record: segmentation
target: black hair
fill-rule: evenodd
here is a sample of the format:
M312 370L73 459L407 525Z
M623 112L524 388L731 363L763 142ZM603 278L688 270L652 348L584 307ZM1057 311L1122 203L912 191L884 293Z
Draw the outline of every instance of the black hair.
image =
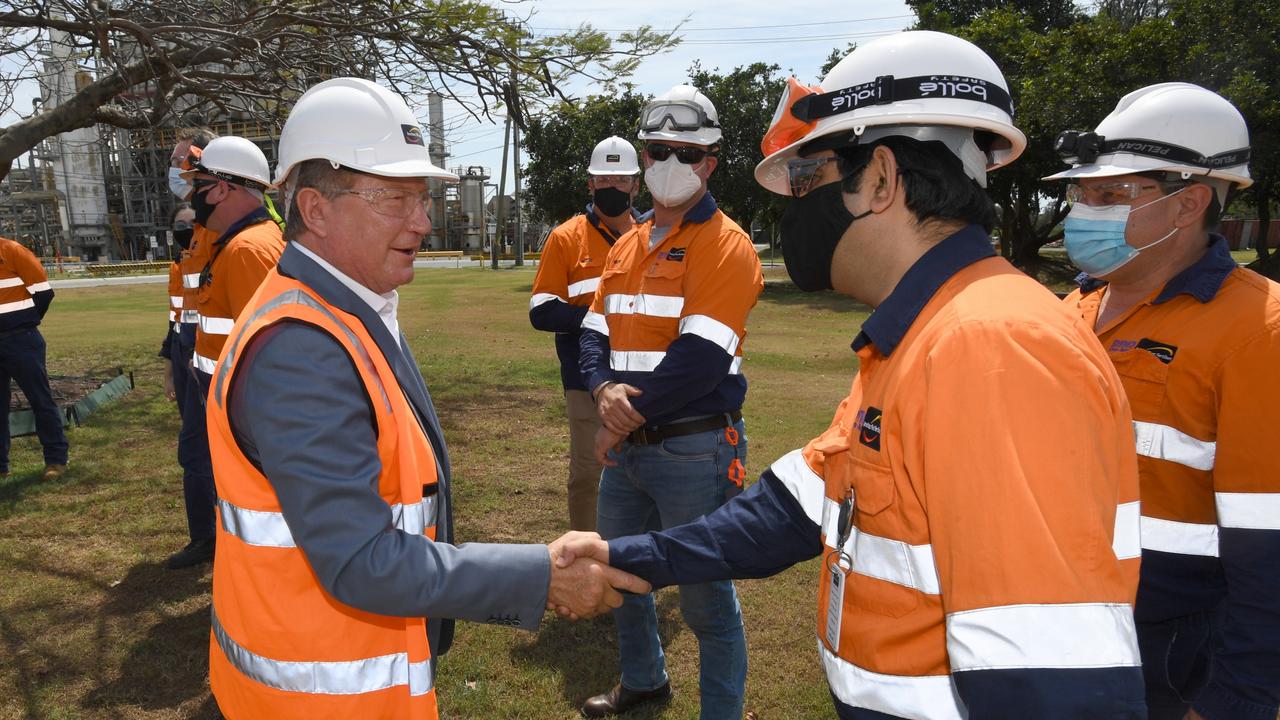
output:
M959 158L943 143L936 141L922 141L903 136L888 136L866 144L850 145L834 149L842 161L843 189L846 193L856 192L862 173L870 162L875 147L882 144L893 153L903 180L906 206L921 224L939 220L981 225L989 234L995 226L997 219L993 202L982 187L966 174Z

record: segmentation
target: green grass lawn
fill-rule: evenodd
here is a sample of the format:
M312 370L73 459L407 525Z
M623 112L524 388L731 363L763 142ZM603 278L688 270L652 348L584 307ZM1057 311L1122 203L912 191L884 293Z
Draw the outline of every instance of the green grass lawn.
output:
M121 718L216 718L206 679L211 574L207 568L167 572L161 562L187 540L176 454L177 411L162 398L158 348L168 309L162 285L60 290L44 326L53 374L85 374L120 365L136 373L137 389L71 433L72 470L56 483L41 483L39 446L32 437L14 440L11 477L0 482L0 719ZM401 321L440 410L454 463L457 535L461 541L547 542L566 530L567 431L552 338L529 328L526 315L533 268L521 270L421 270L415 283L402 289ZM751 475L825 428L856 367L849 344L867 309L831 294L807 295L783 286L767 289L749 321L745 369L751 383L747 406ZM618 667L610 617L573 624L549 615L537 636L494 626L463 624L438 680L443 718L573 718L581 700L615 683ZM825 718L832 714L814 643L817 565L815 560L768 580L739 582L751 659L746 706L759 720ZM633 713L631 718L697 718L697 642L680 620L677 593L660 591L657 606L676 698L665 710Z

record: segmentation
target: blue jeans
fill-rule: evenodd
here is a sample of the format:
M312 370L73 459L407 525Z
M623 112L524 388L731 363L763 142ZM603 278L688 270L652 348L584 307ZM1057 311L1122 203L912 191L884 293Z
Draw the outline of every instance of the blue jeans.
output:
M604 468L600 483L597 511L598 531L606 540L684 524L716 509L738 490L728 477L729 465L736 456L745 466L747 447L743 422L735 423L740 440L736 448L728 443L723 429L672 438L655 445L635 445L624 441L620 452L610 453L619 466ZM747 670L746 644L739 604L731 581L679 586L682 617L699 641L700 659L701 720L741 719ZM622 684L633 691L653 690L668 681L652 594L624 596L623 606L613 611L618 633Z
M65 465L68 460L68 443L63 424L63 415L52 395L46 368L46 346L43 336L36 328L4 336L0 341L0 395L6 404L0 411L0 471L8 471L10 446L9 423L11 381L16 383L26 397L34 416L37 434L43 448L45 465Z

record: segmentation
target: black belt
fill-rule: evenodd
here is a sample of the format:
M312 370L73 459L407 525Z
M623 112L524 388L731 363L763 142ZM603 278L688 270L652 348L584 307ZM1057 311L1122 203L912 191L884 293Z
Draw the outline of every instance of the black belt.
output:
M628 442L638 445L646 445L657 444L666 439L715 430L730 426L742 419L741 411L731 412L700 419L663 425L642 427L630 433L627 438Z

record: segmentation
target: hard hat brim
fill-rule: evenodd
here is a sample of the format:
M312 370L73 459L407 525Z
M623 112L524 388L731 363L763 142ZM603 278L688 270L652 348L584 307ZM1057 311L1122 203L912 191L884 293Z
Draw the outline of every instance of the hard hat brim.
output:
M363 167L348 163L340 163L343 167L376 176L403 178L421 177L428 179L436 179L448 182L456 182L460 180L456 174L423 160L413 159L390 163L383 163L376 166ZM277 170L277 176L270 187L279 188L284 186L297 163L289 167ZM313 159L326 160L332 162L340 162L329 158L319 157L315 158L303 158L297 162Z
M1043 177L1041 181L1070 180L1080 178L1099 178L1138 174L1146 172L1191 172L1195 177L1227 181L1235 184L1239 190L1253 185L1253 180L1246 175L1230 172L1230 169L1207 171L1202 168L1194 168L1128 154L1124 154L1133 161L1123 164L1115 164L1115 157L1111 158L1112 162L1096 163L1076 166L1052 175Z

